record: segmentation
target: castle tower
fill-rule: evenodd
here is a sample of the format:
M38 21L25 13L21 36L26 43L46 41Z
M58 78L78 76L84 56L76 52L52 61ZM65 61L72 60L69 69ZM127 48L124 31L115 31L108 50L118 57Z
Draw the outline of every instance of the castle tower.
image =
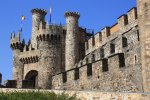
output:
M20 33L19 31L17 35L15 38L15 33L12 33L11 35L11 39L10 44L13 51L13 80L17 80L17 88L22 88L23 73L23 68L24 66L22 62L20 61L19 56L22 50L23 46L21 42L20 41Z
M31 41L33 48L35 48L36 50L37 46L37 40L36 39L39 27L41 21L42 22L44 23L45 19L45 15L48 13L44 10L42 9L34 9L30 12L32 12L32 32Z
M52 75L56 74L55 73L60 71L61 65L61 35L63 32L63 31L62 27L58 26L49 26L47 23L46 28L41 22L39 32L37 38L38 43L38 47L40 51L41 55L38 68L39 72L38 79L38 87L41 88L46 89L50 89L52 84Z
M141 54L142 70L143 82L143 86L144 92L150 92L150 0L137 0L138 17L139 30L140 34L140 38Z
M79 60L79 41L78 37L79 31L78 20L80 16L79 13L75 12L67 12L65 13L66 21L66 28L67 28L66 32L66 36L65 49L65 62L66 70L68 70L72 68L73 68L73 67Z

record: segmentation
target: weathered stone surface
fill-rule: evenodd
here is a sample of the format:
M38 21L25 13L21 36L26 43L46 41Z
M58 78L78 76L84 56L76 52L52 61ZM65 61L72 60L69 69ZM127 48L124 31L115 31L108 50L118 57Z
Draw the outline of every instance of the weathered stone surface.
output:
M137 9L138 7L138 15L139 21L138 19L139 30L140 44L141 50L140 54L141 52L141 57L142 71L143 83L143 87L145 92L150 92L150 76L149 78L150 74L150 45L149 47L150 43L150 1L148 0L140 0L136 1L138 2Z

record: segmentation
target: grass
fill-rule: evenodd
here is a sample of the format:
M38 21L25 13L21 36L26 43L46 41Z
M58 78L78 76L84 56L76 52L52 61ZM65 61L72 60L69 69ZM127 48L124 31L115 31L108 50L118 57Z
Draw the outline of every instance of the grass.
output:
M74 95L75 96L71 96L71 97L64 93L60 94L56 94L53 92L38 92L30 91L28 92L9 92L5 93L1 92L0 95L0 100L77 100L76 96Z

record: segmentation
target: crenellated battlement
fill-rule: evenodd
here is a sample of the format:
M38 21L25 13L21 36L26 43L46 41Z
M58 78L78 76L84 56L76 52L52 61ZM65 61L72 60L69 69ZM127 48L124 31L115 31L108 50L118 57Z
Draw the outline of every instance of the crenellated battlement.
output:
M40 41L45 40L60 40L61 37L63 32L63 26L62 25L58 25L54 24L55 25L49 25L48 23L46 24L41 22L40 24L39 31L37 36L37 40L42 40Z
M31 51L22 52L19 57L21 62L25 64L34 63L38 62L40 57L40 51L38 50L29 50Z
M109 84L110 85L111 80L107 80L108 79L114 76L108 75L114 73L114 71L116 72L120 72L118 71L122 68L126 69L125 68L125 63L124 54L122 53L118 53L106 58L96 60L93 62L88 62L85 64L81 65L76 64L73 69L68 70L64 72L60 73L54 75L53 78L52 85L53 83L53 89L73 89L77 90L86 89L94 89L94 86L90 84L98 84L96 85L101 87L99 87L96 88L101 90L102 87L100 86L106 84L102 83L102 80ZM118 74L118 76L122 77L121 74ZM122 71L122 73L125 73L125 71ZM114 81L115 79L117 77L114 77ZM104 78L108 78L106 80ZM115 61L115 66L114 64ZM104 86L103 88L105 88ZM112 86L111 88L113 88ZM112 91L111 89L110 91Z
M31 10L32 14L35 13L42 15L46 15L47 13L47 11L43 9L39 9L38 8Z
M65 17L71 16L79 18L80 16L81 15L77 12L71 12L67 11L65 14Z
M16 37L14 32L13 34L12 32L11 36L10 45L12 49L20 49L21 50L23 46L23 43L21 43L20 38L20 33L19 31ZM24 42L24 41L23 40L23 42Z
M99 32L95 33L97 34L95 35L89 39L87 41L85 44L87 50L87 54L100 47L105 44L113 38L114 38L120 35L121 34L122 34L126 31L130 30L131 28L136 27L138 23L137 22L137 8L135 7L131 9L126 13L128 14L124 14L122 15L118 18L118 22L113 25L109 27L110 26L105 27Z

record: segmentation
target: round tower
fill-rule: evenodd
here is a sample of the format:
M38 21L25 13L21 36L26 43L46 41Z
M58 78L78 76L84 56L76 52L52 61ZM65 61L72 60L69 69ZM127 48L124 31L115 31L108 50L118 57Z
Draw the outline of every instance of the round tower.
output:
M10 44L13 51L13 77L12 75L13 80L16 80L17 82L17 88L22 88L23 73L23 70L24 66L22 62L20 60L19 56L22 50L23 46L21 42L20 41L20 34L18 31L18 34L15 38L15 33L12 33Z
M143 84L143 88L144 92L150 92L150 0L137 0L137 6L138 14L138 18L139 34L140 39L141 55L142 70Z
M38 30L39 28L40 22L44 23L45 21L45 16L47 13L45 10L41 9L34 9L30 12L32 12L32 32L31 41L33 48L37 49L35 48L37 48L37 43L36 39Z
M38 87L44 89L50 89L52 84L52 75L56 74L55 73L60 71L61 65L61 35L63 31L60 27L54 26L52 26L46 25L46 29L39 30L40 32L38 36L37 35L38 47L40 51L41 55L38 68L39 72L38 79Z
M66 21L66 30L67 28L66 32L66 36L65 47L65 62L66 70L72 69L75 64L79 61L79 37L78 39L79 31L78 20L80 16L78 12L67 12L65 13Z

